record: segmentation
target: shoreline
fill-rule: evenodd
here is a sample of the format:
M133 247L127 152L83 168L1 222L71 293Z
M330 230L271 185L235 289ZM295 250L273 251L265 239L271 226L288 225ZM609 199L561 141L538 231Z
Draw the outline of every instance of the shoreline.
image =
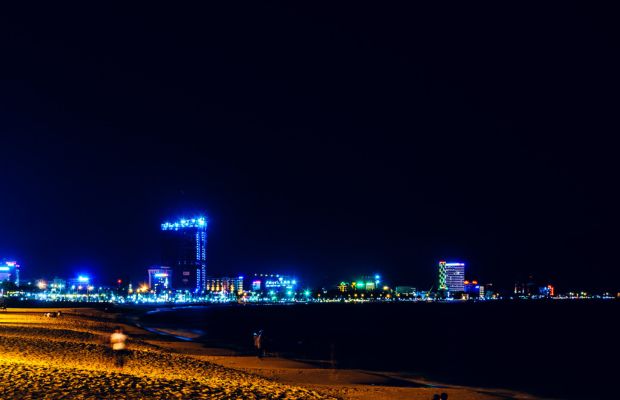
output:
M400 388L421 389L436 392L457 390L467 392L472 392L500 399L523 399L540 400L544 398L519 391L507 389L479 387L451 384L430 379L420 375L402 371L378 371L362 369L339 368L335 367L325 360L309 360L297 357L283 357L278 354L266 357L261 360L244 352L234 349L230 346L219 346L199 341L205 332L181 329L176 329L160 326L147 326L142 323L139 318L131 318L135 326L165 338L173 338L185 342L187 346L195 347L192 351L199 352L200 356L212 362L228 367L236 368L287 383L298 384L308 384L308 375L302 379L293 379L289 376L292 370L294 376L313 371L316 375L336 377L340 385L370 386L362 389L372 391L374 396L378 395L376 388L386 388L385 392L391 392L387 398L391 399L408 398L409 394L403 394L403 398L387 388ZM151 315L161 312L170 312L178 309L201 308L206 306L190 306L188 307L163 307L143 313ZM173 346L172 350L178 350L179 346ZM324 389L331 385L323 383ZM366 398L354 396L345 398Z
M6 398L34 399L38 398L115 399L135 398L152 399L170 398L199 399L257 398L382 400L429 399L435 394L446 392L453 400L537 399L533 396L491 389L460 387L384 373L360 370L324 368L305 362L277 357L260 359L227 349L206 347L200 342L181 340L171 335L152 332L127 322L126 315L94 309L20 309L11 308L0 314L0 346L4 349L0 361L0 388ZM129 337L128 348L131 354L126 367L121 370L115 368L109 354L107 342L112 326L123 325ZM45 312L62 310L61 318L48 318L43 316Z

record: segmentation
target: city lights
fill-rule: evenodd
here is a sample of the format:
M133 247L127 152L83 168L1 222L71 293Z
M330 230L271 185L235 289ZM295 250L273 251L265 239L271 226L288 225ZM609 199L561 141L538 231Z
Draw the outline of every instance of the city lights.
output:
M177 230L185 228L202 228L207 226L207 219L204 217L196 217L198 218L186 219L181 219L176 222L165 222L161 224L161 229L165 231L168 230Z
M292 275L255 273L251 279L245 280L243 275L235 274L230 277L215 277L206 275L206 218L198 217L190 219L182 218L175 222L164 222L162 227L171 249L171 256L164 265L155 265L148 268L148 281L137 285L119 278L113 280L113 287L99 286L95 288L88 274L78 274L76 278L65 280L58 278L48 281L44 279L29 282L23 288L2 292L6 296L47 301L86 301L145 304L180 303L266 302L271 303L351 302L442 301L481 301L505 299L492 284L483 284L471 279L465 280L465 262L439 261L438 285L424 291L417 290L414 286L398 285L378 273L350 277L315 292L316 288L299 289L301 281ZM528 282L515 283L514 296L507 299L561 299L614 298L608 294L601 296L582 291L558 294L555 287L547 282ZM19 265L14 261L2 260L0 264L0 280L9 280L19 286Z

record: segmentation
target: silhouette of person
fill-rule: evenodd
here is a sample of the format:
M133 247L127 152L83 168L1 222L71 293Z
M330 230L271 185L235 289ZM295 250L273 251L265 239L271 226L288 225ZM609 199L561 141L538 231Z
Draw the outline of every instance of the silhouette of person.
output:
M258 358L262 358L264 356L264 352L263 335L264 333L262 329L255 333L253 338L254 340L254 346L256 350Z
M127 335L124 334L121 327L115 327L114 332L109 339L111 343L115 361L115 365L120 368L123 368L127 351L126 346Z

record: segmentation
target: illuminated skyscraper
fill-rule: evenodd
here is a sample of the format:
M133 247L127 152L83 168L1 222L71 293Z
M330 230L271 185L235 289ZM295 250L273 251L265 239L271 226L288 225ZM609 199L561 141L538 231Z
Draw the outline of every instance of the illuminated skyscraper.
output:
M465 263L446 263L446 283L448 291L451 294L464 291L464 273Z
M443 260L439 262L439 290L447 291L450 294L464 291L464 273L465 263L448 263Z
M203 217L188 219L181 219L174 223L166 222L161 224L161 228L163 236L163 264L173 268L175 280L173 283L174 289L180 289L191 290L197 292L201 292L206 290L207 249L207 220Z
M13 261L9 261L3 260L0 264L0 281L4 281L7 280L13 282L17 286L19 286L20 282L19 274L20 270L20 266L17 262Z
M447 290L446 279L446 262L442 260L442 261L439 262L439 274L438 289L441 291L445 291Z

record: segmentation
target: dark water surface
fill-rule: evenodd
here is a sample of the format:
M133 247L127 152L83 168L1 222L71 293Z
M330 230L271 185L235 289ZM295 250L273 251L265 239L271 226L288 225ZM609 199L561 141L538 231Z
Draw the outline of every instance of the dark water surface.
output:
M324 360L326 364L344 368L355 368L386 371L405 371L450 383L524 390L538 395L570 399L620 398L616 383L619 367L618 323L620 303L616 301L539 301L533 302L435 303L251 305L210 306L152 313L141 317L144 325L165 327L204 330L203 341L212 345L228 346L251 352L253 332L264 328L268 350L284 355L313 360Z

